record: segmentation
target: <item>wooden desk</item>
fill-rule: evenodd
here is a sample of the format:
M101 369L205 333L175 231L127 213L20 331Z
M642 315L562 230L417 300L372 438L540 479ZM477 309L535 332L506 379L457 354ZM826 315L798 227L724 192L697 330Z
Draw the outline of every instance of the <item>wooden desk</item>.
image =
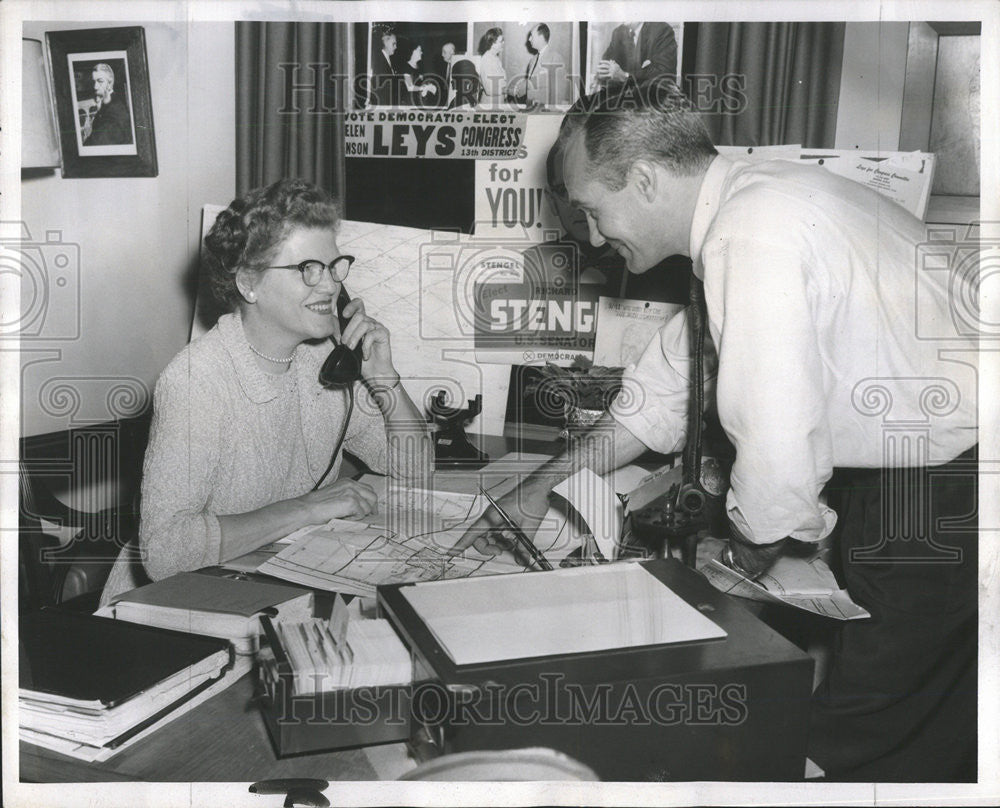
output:
M20 747L20 778L28 782L93 782L135 780L159 782L251 782L263 779L290 777L310 777L331 780L375 780L380 776L370 757L363 748L280 759L276 757L258 708L250 702L253 691L253 674L242 677L229 688L104 762L91 764L24 743Z
M402 744L392 744L280 759L276 757L258 708L250 702L253 691L253 675L247 675L217 695L103 763L88 763L48 750L22 743L20 747L20 779L29 782L99 782L129 780L173 782L251 781L282 777L313 777L331 780L371 780L398 774L406 765ZM513 437L470 435L470 439L494 460L512 451L552 455L562 448L559 441L523 440Z
M428 678L461 695L443 710L437 700L413 699L413 719L429 725L441 754L535 746L552 748L593 769L603 781L793 781L803 778L813 663L805 653L749 613L737 601L712 587L705 578L674 559L639 562L644 569L691 609L708 617L726 635L708 640L612 649L578 654L518 658L456 664L406 594L414 585L398 584L379 588L378 601L413 654L417 669L427 670ZM622 613L620 619L641 622L650 616L641 611ZM580 570L534 574L530 576L577 575Z
M277 759L258 708L252 704L253 675L243 677L229 688L106 761L91 764L22 742L20 750L21 780L29 782L98 782L133 780L172 782L252 781L283 777L312 777L330 780L370 780L397 776L413 763L407 760L402 743ZM469 434L470 440L494 461L511 452L552 456L563 449L563 441L503 436ZM451 464L442 470L455 470Z

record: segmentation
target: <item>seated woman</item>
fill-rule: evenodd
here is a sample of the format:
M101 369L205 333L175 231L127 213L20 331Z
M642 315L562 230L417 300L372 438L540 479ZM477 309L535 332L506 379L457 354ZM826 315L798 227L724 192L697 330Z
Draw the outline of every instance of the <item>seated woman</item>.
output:
M503 30L497 26L487 30L481 38L477 49L480 56L479 73L483 90L483 96L482 100L486 105L499 103L505 100L507 79L502 60L502 55L504 43Z
M411 480L432 467L433 449L423 420L403 388L392 360L389 331L365 313L363 301L354 298L343 310L348 322L342 334L335 304L353 260L338 250L339 204L325 191L301 180L283 180L239 198L220 214L206 239L208 274L214 295L231 309L211 330L184 348L163 371L155 387L153 421L144 463L139 546L123 549L104 589L102 605L113 596L150 580L232 559L301 528L335 518L362 518L376 507L376 491L350 479L337 480L341 444L373 470ZM358 406L352 407L348 388L323 388L317 376L331 349L331 335L351 347L362 346L361 381L353 384ZM317 489L332 461L326 483Z
M439 88L432 82L425 81L419 67L423 54L421 45L417 44L412 47L409 57L401 70L411 105L418 106L426 104L431 105L438 103L436 96Z

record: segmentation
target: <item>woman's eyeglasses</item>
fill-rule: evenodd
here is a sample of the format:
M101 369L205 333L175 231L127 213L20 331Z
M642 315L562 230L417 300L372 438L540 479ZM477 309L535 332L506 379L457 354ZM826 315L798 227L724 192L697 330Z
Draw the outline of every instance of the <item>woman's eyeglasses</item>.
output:
M295 269L300 272L304 283L308 286L313 287L319 284L325 270L329 269L334 282L340 283L348 277L352 265L356 258L351 255L341 255L328 264L318 260L312 259L303 261L297 264L273 266L267 268Z

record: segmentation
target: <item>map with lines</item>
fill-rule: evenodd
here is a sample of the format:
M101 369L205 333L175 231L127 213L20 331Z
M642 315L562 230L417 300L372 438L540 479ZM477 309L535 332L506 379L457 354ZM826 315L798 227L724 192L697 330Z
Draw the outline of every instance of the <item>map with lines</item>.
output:
M404 386L421 412L426 412L428 403L438 390L447 390L449 406L462 407L479 393L483 396L483 412L472 425L474 430L487 434L503 434L510 366L477 364L473 341L473 287L480 267L472 258L494 244L481 245L471 236L344 220L337 239L341 251L357 258L345 285L352 296L364 298L367 313L391 327L393 361L401 375Z
M452 558L446 551L461 535L462 530L482 512L486 504L482 496L415 489L398 489L403 493L379 512L385 515L387 526L339 519L332 520L324 526L305 528L289 536L290 544L259 567L259 572L311 587L364 596L374 596L376 585L442 579L475 575L520 572L525 569L511 558L482 556L472 551Z

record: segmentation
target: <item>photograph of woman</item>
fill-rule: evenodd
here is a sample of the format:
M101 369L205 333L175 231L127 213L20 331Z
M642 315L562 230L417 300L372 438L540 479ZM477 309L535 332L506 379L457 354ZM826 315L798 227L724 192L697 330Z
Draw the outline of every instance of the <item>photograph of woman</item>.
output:
M570 104L577 96L576 79L579 62L579 29L569 22L491 21L473 22L473 42L478 39L481 56L480 73L484 86L484 103L504 102L521 106L530 112L560 109ZM494 75L503 76L503 87L489 78Z
M138 545L123 548L105 587L101 602L147 581L233 559L305 526L325 523L333 517L359 519L376 509L377 493L368 485L338 477L343 447L373 470L406 481L433 464L433 450L423 419L402 386L393 362L388 329L366 313L362 299L353 299L342 310L347 326L341 331L336 302L354 259L337 248L340 205L327 191L301 180L287 179L245 194L220 214L205 240L209 280L214 296L229 309L209 332L190 343L168 365L156 382L150 438L144 460ZM319 380L320 370L333 346L329 338L361 351L361 379L352 385L325 387Z
M424 105L435 105L441 102L437 99L438 87L433 82L425 82L420 66L423 56L423 51L420 44L414 43L409 48L409 54L401 69L409 99L405 102L415 106Z
M499 27L492 27L487 30L480 39L477 50L480 56L479 73L483 90L482 102L486 104L493 104L505 101L507 78L502 59L504 43L503 30Z

